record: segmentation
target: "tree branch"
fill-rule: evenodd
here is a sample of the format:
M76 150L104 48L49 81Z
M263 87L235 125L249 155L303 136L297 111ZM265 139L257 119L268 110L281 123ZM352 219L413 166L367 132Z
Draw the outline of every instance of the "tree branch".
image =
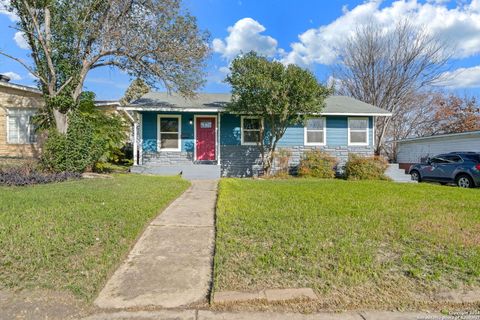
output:
M20 64L29 72L44 83L46 85L48 84L47 81L36 72L22 60L13 56L2 51L0 51L0 55L2 55L10 59L15 61Z

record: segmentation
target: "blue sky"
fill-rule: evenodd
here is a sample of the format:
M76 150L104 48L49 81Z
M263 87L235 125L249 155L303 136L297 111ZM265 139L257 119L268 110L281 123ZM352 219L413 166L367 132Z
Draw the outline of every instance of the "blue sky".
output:
M336 50L359 24L374 21L387 27L392 26L406 16L419 27L424 26L429 33L451 44L456 50L449 64L450 70L446 75L442 87L456 92L480 95L480 0L460 0L456 1L440 0L405 0L387 1L375 0L367 1L331 0L327 1L305 0L184 0L184 6L196 17L201 28L210 31L212 54L208 61L207 74L207 85L201 90L208 92L225 92L230 90L223 82L230 60L241 51L257 50L263 54L287 63L296 63L314 71L320 81L328 81L331 68L337 61ZM99 99L117 99L122 96L130 81L128 75L117 70L108 68L91 71L87 79L84 89L94 91ZM15 30L10 27L14 24L13 17L0 13L0 48L16 56L27 58L28 50ZM34 86L34 81L22 67L4 57L0 57L0 73L6 73L12 76L12 82Z

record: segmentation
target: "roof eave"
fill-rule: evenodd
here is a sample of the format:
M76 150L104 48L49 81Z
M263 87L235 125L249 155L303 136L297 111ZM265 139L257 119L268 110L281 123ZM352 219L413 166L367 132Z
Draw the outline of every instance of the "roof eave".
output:
M127 106L117 108L120 110L133 111L152 111L175 112L224 112L227 111L223 108L185 108L163 107ZM392 114L390 113L363 112L361 113L344 113L327 112L323 113L319 113L319 115L326 116L392 116Z
M42 93L41 91L36 88L26 86L22 85L19 85L7 82L1 81L0 82L0 86L2 86L8 88L19 90L23 91L37 94L41 95Z
M336 112L323 112L319 114L321 115L328 116L385 116L387 117L392 116L392 113L388 113L368 112L350 113Z
M154 111L175 112L221 112L225 110L222 108L183 108L161 107L153 107L131 106L124 106L126 107L121 107L117 108L120 110L131 111Z
M467 132L444 134L436 135L424 137L410 138L399 140L392 140L392 142L403 143L414 142L424 140L437 139L455 137L473 135L471 136L480 135L480 131L469 131Z

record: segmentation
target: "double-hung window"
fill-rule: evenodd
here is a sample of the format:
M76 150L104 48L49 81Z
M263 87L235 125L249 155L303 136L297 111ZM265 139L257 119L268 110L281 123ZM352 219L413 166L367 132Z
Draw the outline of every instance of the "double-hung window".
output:
M12 108L7 110L7 142L11 144L34 144L36 140L35 128L32 120L35 113L35 111L31 109L26 109Z
M260 133L262 125L262 119L258 117L248 116L242 116L241 121L241 141L242 145L256 145L260 140Z
M158 147L160 151L181 151L181 115L158 115Z
M304 141L305 145L325 145L326 141L326 121L324 117L318 118L311 118L306 120L304 131Z
M348 145L368 145L369 143L368 131L369 127L369 118L362 118L359 117L355 118L348 118Z

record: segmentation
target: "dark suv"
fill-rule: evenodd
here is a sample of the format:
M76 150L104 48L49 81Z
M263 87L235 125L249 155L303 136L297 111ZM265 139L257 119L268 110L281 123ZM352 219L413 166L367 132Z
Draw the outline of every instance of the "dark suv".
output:
M472 188L480 185L480 153L470 152L453 152L451 153L438 155L427 160L427 163L415 164L410 167L409 172L413 180L415 180L419 182L426 181L438 182L442 184L453 183L462 188Z

